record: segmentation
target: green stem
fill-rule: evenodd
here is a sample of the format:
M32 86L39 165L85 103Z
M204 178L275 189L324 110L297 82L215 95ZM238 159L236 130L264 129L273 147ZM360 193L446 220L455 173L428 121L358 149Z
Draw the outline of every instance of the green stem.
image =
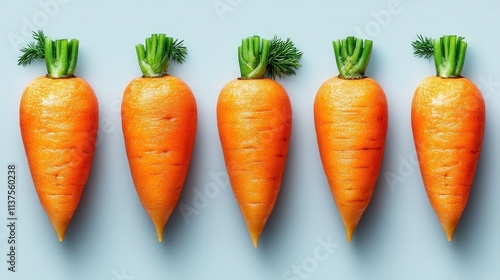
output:
M79 46L79 41L75 39L72 39L69 44L69 51L70 55L69 59L68 72L70 75L74 75L74 71L75 73L77 63Z
M172 54L172 46L174 41L172 37L168 37L164 34L153 34L150 38L146 38L145 42L145 46L141 44L136 45L136 51L140 68L142 72L144 77L158 77L165 76L169 65L169 61Z
M262 39L258 36L254 36L243 39L240 47L238 47L238 54L240 70L241 74L241 78L246 79L258 79L263 77L265 73L267 67L269 54L269 40Z
M446 35L438 39L434 39L433 42L434 58L437 75L444 78L448 78L461 77L461 73L464 64L467 45L467 42L463 41L463 37L454 35Z
M62 78L73 77L77 64L79 45L79 41L75 39L68 40L66 39L60 39L52 41L50 37L46 37L41 30L37 32L33 32L33 37L37 43L30 43L25 47L21 49L23 55L19 57L18 64L25 66L29 64L36 59L45 59L47 71L48 72L47 76L51 78Z
M339 73L339 77L345 79L359 79L363 78L370 59L373 42L370 40L364 40L350 36L341 40L336 40L332 42L337 66Z
M44 52L47 69L49 77L54 78L64 78L73 76L75 71L77 62L79 41L75 39L69 40L69 43L67 39L61 39L52 41L50 37L45 37L44 44Z

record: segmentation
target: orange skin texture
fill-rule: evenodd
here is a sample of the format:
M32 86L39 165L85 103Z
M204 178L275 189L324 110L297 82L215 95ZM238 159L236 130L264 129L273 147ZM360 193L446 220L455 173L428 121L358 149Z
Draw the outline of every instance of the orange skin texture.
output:
M77 77L70 78L52 79L44 76L35 79L26 87L22 96L20 106L20 127L25 150L33 182L41 204L57 234L59 240L63 241L66 230L75 211L80 201L82 192L89 176L94 152L98 128L98 102L93 90L87 82Z
M338 77L332 77L323 84L318 90L314 104L314 116L319 150L324 170L334 199L346 229L347 241L351 241L352 235L371 199L381 166L383 158L388 122L388 107L385 93L378 83L370 78L346 80Z
M444 78L433 76L425 79L416 89L413 100L411 115L413 135L424 185L431 204L447 236L448 240L452 241L455 229L466 206L481 150L485 124L485 107L484 100L480 91L471 81L465 78Z
M258 247L258 240L274 207L280 188L288 151L291 128L292 111L290 100L287 93L281 85L270 79L237 79L230 82L220 91L217 107L217 117L219 133L225 161L233 191L247 225L254 247Z
M197 107L194 95L188 85L180 79L173 76L168 75L163 77L149 78L140 77L131 81L125 90L122 102L122 126L128 160L134 184L140 200L144 208L154 224L159 242L162 242L164 227L177 204L187 175L195 140L197 125Z

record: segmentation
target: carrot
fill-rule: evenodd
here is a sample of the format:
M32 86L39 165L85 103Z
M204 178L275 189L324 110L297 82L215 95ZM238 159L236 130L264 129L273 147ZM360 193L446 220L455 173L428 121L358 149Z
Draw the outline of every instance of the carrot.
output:
M345 227L347 240L351 242L353 233L371 199L381 166L383 157L388 123L388 108L385 93L379 84L374 80L364 76L369 60L373 43L369 40L363 40L353 37L347 37L346 39L333 41L335 56L338 69L340 73L338 77L332 77L322 84L317 93L314 104L314 116L319 152L332 194Z
M98 101L91 86L84 80L74 76L77 59L79 42L75 39L70 40L64 39L53 41L41 31L33 34L36 42L21 50L25 53L19 58L19 64L24 66L30 64L35 59L40 58L45 59L49 75L36 78L28 84L23 93L20 104L20 127L25 150L33 182L41 204L58 236L59 241L63 241L66 230L78 205L91 168L98 128Z
M281 85L273 80L274 76L294 75L299 66L298 62L302 55L290 39L284 41L275 37L270 41L256 36L242 39L242 44L238 49L241 77L230 82L224 86L220 93L217 106L217 117L219 133L226 166L234 194L247 225L254 247L257 248L259 238L274 207L280 188L287 155L291 130L291 121L292 113L291 104L287 93Z
M186 48L182 45L183 41L174 40L164 34L154 34L146 40L146 46L140 44L135 47L143 76L132 80L126 88L123 96L121 112L122 116L122 126L127 155L134 184L140 201L154 224L159 242L162 242L164 228L179 199L187 174L194 145L197 126L197 108L194 96L188 85L178 78L167 74L168 65L171 58L177 62L182 63L187 53Z
M473 82L461 76L467 45L463 38L452 35L433 40L429 38L420 36L413 44L416 56L428 58L433 55L438 76L432 76L423 80L416 89L412 103L411 118L413 134L421 173L424 185L431 204L446 234L448 241L452 241L455 230L467 203L482 145L485 123L485 105L481 92Z

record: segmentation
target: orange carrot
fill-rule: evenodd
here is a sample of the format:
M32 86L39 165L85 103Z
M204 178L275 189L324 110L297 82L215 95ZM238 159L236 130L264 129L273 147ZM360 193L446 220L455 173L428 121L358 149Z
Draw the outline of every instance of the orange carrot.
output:
M346 229L347 241L351 241L352 235L371 199L381 166L383 157L388 121L388 108L385 94L380 85L374 80L363 75L368 64L373 42L366 39L363 46L363 40L352 37L348 37L342 41L338 40L333 42L336 60L340 75L329 79L318 90L314 104L314 114L318 145L322 162L332 194Z
M416 56L434 57L437 72L437 76L431 76L422 81L416 90L413 99L411 115L413 135L424 185L431 204L446 234L448 241L452 241L455 230L467 203L482 145L485 123L485 104L480 90L469 80L461 76L467 45L463 38L452 35L433 40L420 36L413 44Z
M164 227L177 204L186 178L194 145L197 125L197 108L195 98L187 84L180 79L167 74L168 65L170 58L177 62L182 63L186 54L186 50L181 41L174 40L164 34L155 34L146 39L146 45L137 45L136 49L143 77L137 78L131 81L125 90L122 103L122 125L127 154L133 181L141 203L152 220L154 224L159 242L162 242Z
M34 79L25 89L20 104L20 124L22 137L33 181L42 206L58 236L59 241L63 241L66 230L78 205L91 168L98 128L98 102L93 90L87 82L73 75L76 66L78 51L78 41L73 39L69 42L65 39L53 41L41 31L33 34L38 43L23 49L24 54L19 58L19 65L29 65L34 58L45 58L47 65L48 75Z
M298 61L302 55L289 39L285 41L275 38L270 41L262 38L262 45L259 36L253 36L243 40L242 45L238 50L241 73L241 78L232 81L223 87L218 100L217 109L218 128L226 165L233 191L247 225L254 247L258 247L258 240L274 207L280 188L286 160L291 130L291 123L292 111L290 101L287 93L281 85L269 78L263 78L266 72L269 77L295 74L295 70L299 67Z

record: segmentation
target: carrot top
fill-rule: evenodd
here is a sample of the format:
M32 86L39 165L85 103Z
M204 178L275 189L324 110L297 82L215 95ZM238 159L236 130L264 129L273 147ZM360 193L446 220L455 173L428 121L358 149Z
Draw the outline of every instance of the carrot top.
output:
M463 68L467 46L467 42L463 41L464 37L453 35L447 35L443 36L438 39L432 39L418 34L417 39L411 44L414 50L414 54L418 57L431 58L429 57L434 56L434 60L437 73L438 76L445 78L461 77L461 72Z
M141 44L136 45L136 51L140 67L144 77L159 77L167 75L168 68L170 59L178 63L182 64L185 60L187 53L187 49L183 44L183 40L174 39L163 34L152 34L151 37L145 39L145 45Z
M51 38L44 35L43 31L33 32L33 37L36 41L36 43L29 43L28 46L22 49L23 55L18 58L18 65L24 66L29 65L35 59L45 59L49 78L61 78L72 77L76 68L78 53L79 41L75 39L67 40L69 39L59 39L52 42Z
M301 66L299 63L303 53L295 47L294 43L288 37L285 41L275 36L272 40L262 39L258 36L251 36L242 40L242 44L238 48L238 54L240 70L242 79L251 79L268 78L275 79L277 75L280 79L284 75L295 75L297 69Z
M364 40L350 36L341 40L336 40L332 42L334 50L337 67L339 71L339 77L343 79L359 79L363 78L370 59L373 42L370 40Z

